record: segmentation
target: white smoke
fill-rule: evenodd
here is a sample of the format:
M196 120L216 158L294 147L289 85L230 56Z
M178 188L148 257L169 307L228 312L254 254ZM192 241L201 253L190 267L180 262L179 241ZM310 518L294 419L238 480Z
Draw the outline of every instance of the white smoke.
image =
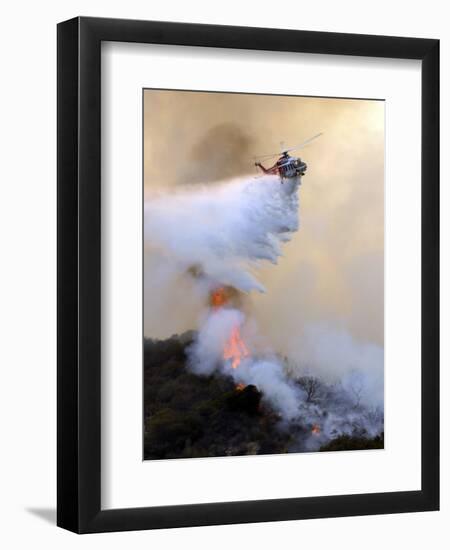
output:
M302 390L286 377L280 361L272 354L258 355L254 345L254 326L247 324L244 314L238 310L227 307L211 311L205 318L195 341L189 350L189 365L192 371L201 375L209 375L217 370L232 377L237 384L254 385L262 392L263 397L284 420L293 420L299 413L299 405L303 398ZM232 331L238 328L249 354L243 357L237 368L232 368L231 361L224 360L223 352Z
M180 190L148 196L145 203L144 219L145 244L153 259L152 270L144 272L158 275L149 279L154 303L161 297L161 324L168 295L176 298L170 306L176 317L188 317L184 308L187 303L192 314L190 328L199 327L197 338L189 350L189 365L192 371L200 375L210 375L216 371L225 372L238 383L253 384L263 393L263 397L282 418L291 421L298 419L305 425L321 424L320 435L312 435L308 430L302 441L303 448L314 449L339 433L365 433L375 436L383 427L382 407L383 399L383 351L380 347L355 341L349 333L324 323L307 324L282 350L271 350L270 342L261 343L258 339L256 324L245 312L230 306L211 311L208 302L209 293L220 285L232 287L243 293L266 291L254 272L264 262L277 263L282 253L282 246L298 228L298 197L299 179L281 184L278 176L257 178L248 178L210 186L190 186ZM223 357L223 351L234 327L239 327L250 352L235 370ZM299 380L303 375L323 379L322 395L310 401ZM164 287L170 288L170 293L164 293Z
M144 208L144 227L146 243L163 255L167 261L184 271L194 268L215 283L231 286L243 292L249 292L253 290L264 291L264 287L254 275L254 271L261 261L276 263L281 253L281 243L289 240L291 233L298 229L298 180L281 185L278 177L272 176L255 179L243 179L212 186L195 186L160 195L153 195L146 200Z
M251 384L255 385L262 393L264 398L268 401L274 410L279 413L282 419L292 421L300 415L299 405L304 398L303 393L300 388L295 386L286 376L282 366L276 357L268 357L245 360L240 364L238 369L233 370L233 376L237 383Z
M297 340L290 343L290 349L286 350L286 354L294 359L291 368L293 376L313 375L322 379L329 383L340 382L349 393L358 394L359 400L368 405L382 407L384 399L384 351L380 346L367 342L360 342L355 340L348 331L333 326L327 323L313 323L306 326L302 334Z
M223 352L232 331L236 327L241 328L245 319L243 313L235 309L224 308L216 310L207 315L200 329L196 340L191 348L190 367L194 373L204 375L209 375L222 366L223 360Z

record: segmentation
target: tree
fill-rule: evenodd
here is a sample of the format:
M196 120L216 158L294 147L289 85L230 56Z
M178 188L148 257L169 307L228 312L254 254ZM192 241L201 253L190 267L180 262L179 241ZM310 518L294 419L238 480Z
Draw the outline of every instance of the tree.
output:
M318 378L310 376L303 376L298 381L300 385L306 394L306 401L309 402L313 401L314 398L317 397L318 391L320 386L320 382Z

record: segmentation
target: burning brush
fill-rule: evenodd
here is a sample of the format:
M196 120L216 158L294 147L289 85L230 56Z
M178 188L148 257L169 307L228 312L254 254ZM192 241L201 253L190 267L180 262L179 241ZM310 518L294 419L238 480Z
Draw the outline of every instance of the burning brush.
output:
M239 323L232 327L231 332L225 344L223 351L223 361L229 361L233 369L237 368L243 359L250 356L249 351L241 335ZM240 302L239 297L239 292L231 286L223 286L215 289L210 293L210 306L213 310L217 310L227 306L235 306Z
M313 424L311 431L312 434L317 436L320 435L321 431L320 426L317 424Z
M272 354L252 354L250 345L245 340L243 328L246 322L246 316L243 311L243 294L234 287L223 285L211 285L209 289L207 314L195 340L189 349L189 367L195 374L211 375L215 370L223 371L234 379L236 393L245 393L251 385L274 410L280 411L283 420L289 420L298 416L301 397L297 386L285 376L282 363Z

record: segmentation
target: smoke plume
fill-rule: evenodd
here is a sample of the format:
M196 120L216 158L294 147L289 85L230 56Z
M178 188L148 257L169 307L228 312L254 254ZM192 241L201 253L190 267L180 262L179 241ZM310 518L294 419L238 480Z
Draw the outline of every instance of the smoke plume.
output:
M152 291L158 295L177 296L175 313L179 316L188 303L194 312L191 323L198 329L197 338L189 350L189 368L198 375L210 375L216 371L231 376L237 384L254 385L262 392L265 400L280 416L281 421L310 426L308 430L299 433L298 440L303 449L314 449L338 433L377 435L383 428L383 351L379 346L355 341L349 333L326 323L307 323L299 329L295 338L288 338L284 349L278 349L263 337L252 314L252 302L246 297L255 292L264 292L265 288L258 279L257 270L266 263L276 264L282 256L283 246L299 228L298 180L282 184L278 177L263 177L258 179L246 178L205 186L186 187L169 193L156 193L148 197L145 206L145 237L147 252L156 261L157 271L146 265L146 279L152 281ZM233 368L229 361L224 360L224 352L233 330L238 330L245 345L238 368ZM220 308L211 307L210 298L212 292L221 286L233 289L233 299Z
M178 271L198 276L210 284L231 286L242 292L258 291L263 292L264 288L254 273L261 262L266 261L276 264L282 253L281 244L289 240L292 233L298 229L298 198L297 193L298 181L281 185L278 176L256 179L251 178L236 180L222 184L181 189L164 194L151 196L145 203L145 241L152 249L164 257L164 261Z
M284 371L282 364L274 354L267 351L261 356L257 348L257 336L254 325L246 319L245 315L241 311L231 308L224 308L208 313L201 326L196 340L190 350L189 365L193 372L202 375L211 375L216 369L233 378L237 384L254 385L263 393L264 398L281 416L285 420L293 420L299 413L299 404L303 398L301 389L289 380ZM245 353L237 368L233 368L229 361L223 361L223 351L226 347L229 335L238 328L245 346Z

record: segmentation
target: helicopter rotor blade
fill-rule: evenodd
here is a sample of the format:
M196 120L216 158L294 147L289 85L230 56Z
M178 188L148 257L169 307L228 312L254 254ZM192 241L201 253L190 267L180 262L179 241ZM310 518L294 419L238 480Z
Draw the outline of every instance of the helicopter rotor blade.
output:
M278 155L282 154L278 152L276 153L265 155L253 156L254 160L258 160L263 161L276 156L280 156Z
M296 150L297 150L305 146L322 135L323 135L323 132L321 132L308 139L298 145L293 147L286 150L286 152L290 152Z
M312 137L297 145L291 148L282 150L282 151L276 153L265 155L255 156L254 159L256 160L263 161L280 155L284 153L285 152L289 152L300 149L308 144L322 135L323 135L323 132L320 132Z

